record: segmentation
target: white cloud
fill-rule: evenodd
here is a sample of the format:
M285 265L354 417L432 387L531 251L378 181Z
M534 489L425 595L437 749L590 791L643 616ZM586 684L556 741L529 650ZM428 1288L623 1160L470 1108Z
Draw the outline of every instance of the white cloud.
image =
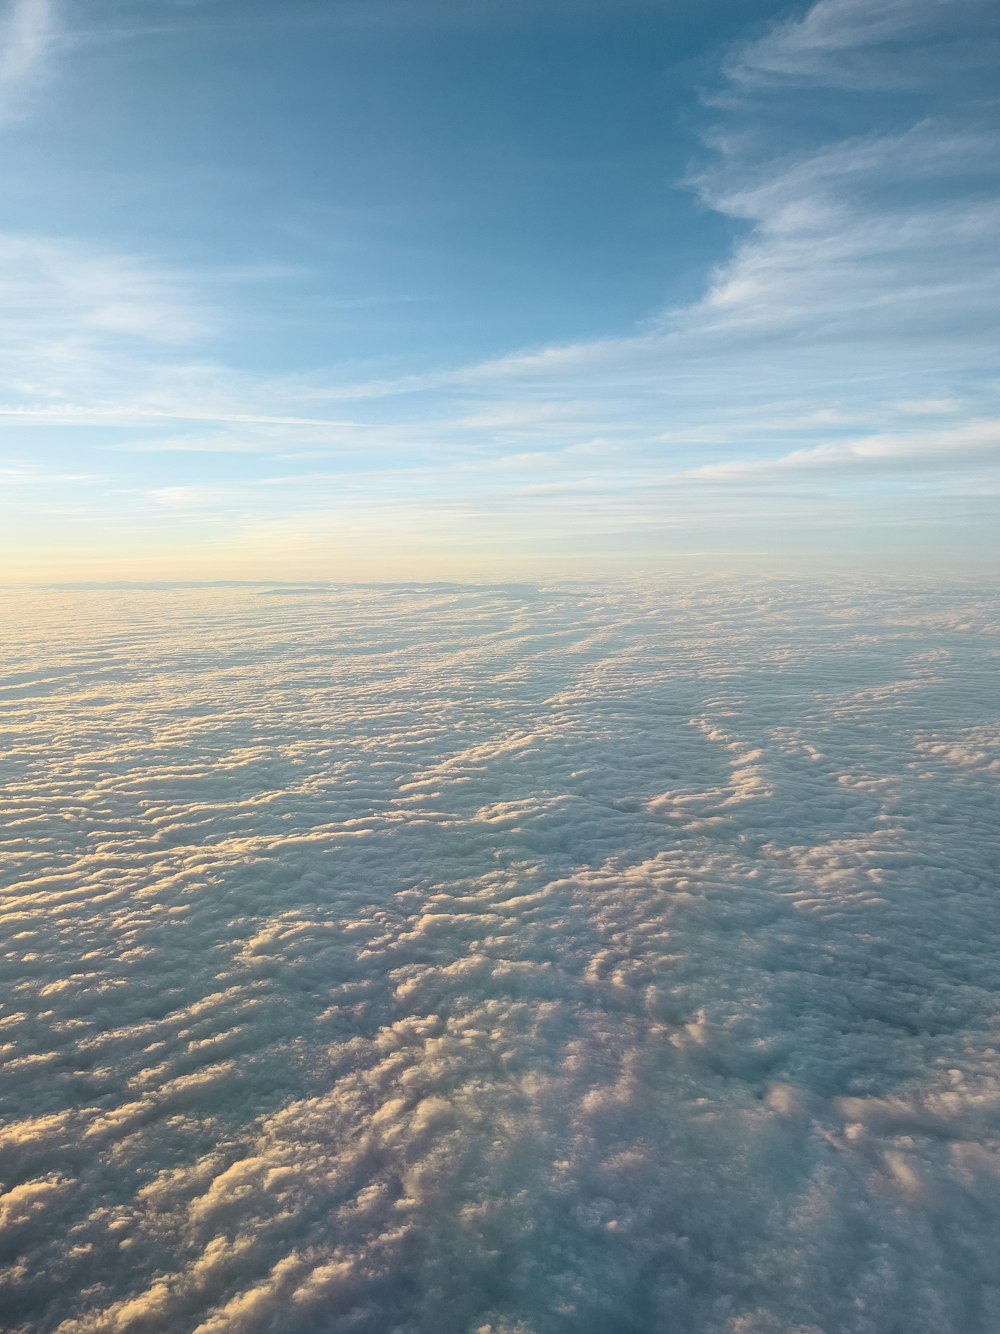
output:
M1000 1091L996 1071L995 787L1000 744L992 665L1000 623L994 599L970 587L681 579L603 585L0 591L5 631L1 971L7 1005L0 1027L10 1119L0 1138L0 1237L11 1259L1 1275L5 1315L23 1332L327 1330L649 1331L844 1330L990 1328L994 1322L994 1232L1000 1220Z
M929 78L960 75L970 69L980 75L998 45L991 0L888 0L874 8L864 0L819 0L799 16L778 22L764 37L740 47L726 69L732 86L754 92L818 86L879 92L925 87Z
M134 256L111 253L76 241L6 233L0 236L0 347L4 362L0 385L8 420L86 421L112 418L121 412L119 381L139 379L146 389L177 375L177 369L157 364L165 347L181 348L206 336L216 325L187 277L159 269ZM70 406L82 393L92 401L83 410ZM55 405L40 407L39 398ZM158 354L150 363L150 348Z
M926 468L952 468L963 465L1000 466L1000 420L972 421L950 430L912 435L879 435L793 451L785 455L764 459L727 461L692 469L691 477L725 479L814 470L883 469L918 464Z
M46 58L52 47L56 33L54 0L8 0L5 11L0 18L0 123L16 119L25 112L44 77Z
M152 489L148 494L154 499L165 505L175 507L199 506L209 503L218 493L218 489L202 486L180 485Z

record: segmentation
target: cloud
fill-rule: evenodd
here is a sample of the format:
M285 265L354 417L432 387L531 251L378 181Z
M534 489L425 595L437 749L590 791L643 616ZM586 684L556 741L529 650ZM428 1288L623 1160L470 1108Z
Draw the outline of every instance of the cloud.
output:
M926 87L929 78L958 75L972 70L980 76L998 42L990 0L890 0L874 9L863 0L820 0L799 16L777 22L765 36L739 47L727 65L726 75L734 88L755 92L819 86L880 92Z
M56 33L54 0L9 0L0 19L0 124L19 118L37 92L44 77L46 58L53 45Z
M4 355L4 371L0 383L10 420L104 420L121 412L120 403L99 402L104 395L112 395L112 382L124 373L131 376L142 349L178 348L205 337L213 327L213 320L185 277L156 268L133 256L112 253L70 240L7 233L0 236L0 294L4 311L0 320L0 346ZM97 400L81 412L65 405L82 392ZM160 367L141 373L147 387L170 372ZM40 389L54 406L39 407L36 399Z
M79 245L76 241L9 234L0 235L0 263L6 295L5 312L7 320L19 319L29 328L44 321L50 325L50 337L74 335L113 339L121 335L151 343L182 343L204 335L210 327L206 316L184 292L184 278L155 270L137 258Z
M991 666L1000 624L994 600L973 586L684 579L607 585L283 588L0 591L5 629L1 975L8 1004L0 1024L10 1116L0 1139L3 1310L18 1332L333 1330L689 1331L959 1329L993 1324L994 1231L1000 1220L1000 1089L996 1076L995 784L1000 748Z
M780 457L745 461L739 460L703 466L692 471L691 476L720 479L751 477L779 473L819 470L852 470L860 468L871 471L903 467L911 469L915 463L925 468L953 469L961 464L990 467L1000 465L1000 420L970 422L950 430L912 435L879 435L846 442L793 451Z
M150 490L149 495L163 505L185 507L190 505L199 506L210 502L217 493L212 488L192 486L171 486Z

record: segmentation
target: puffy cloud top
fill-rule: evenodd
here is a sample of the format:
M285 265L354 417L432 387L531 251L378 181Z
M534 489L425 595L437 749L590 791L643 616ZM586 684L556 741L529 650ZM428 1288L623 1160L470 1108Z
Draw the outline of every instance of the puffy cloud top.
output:
M7 1120L0 1136L0 1304L17 1334L345 1332L537 1334L986 1332L1000 1327L995 1261L1000 1209L996 782L1000 745L995 681L1000 615L977 590L676 582L617 587L157 590L0 593L8 650L2 676L3 1053Z

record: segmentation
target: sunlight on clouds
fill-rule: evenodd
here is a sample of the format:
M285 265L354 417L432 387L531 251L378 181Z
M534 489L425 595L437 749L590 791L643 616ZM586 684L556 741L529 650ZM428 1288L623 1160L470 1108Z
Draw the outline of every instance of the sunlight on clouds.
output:
M15 1334L153 1331L501 1330L540 1334L821 1329L878 1334L895 1324L923 1334L992 1329L997 1320L994 1239L1000 1216L994 805L1000 746L994 679L1000 632L995 601L968 587L690 579L605 586L281 587L0 592L8 649L0 684L4 705L3 972L7 1005L0 1022L9 1122L0 1135L0 1302Z

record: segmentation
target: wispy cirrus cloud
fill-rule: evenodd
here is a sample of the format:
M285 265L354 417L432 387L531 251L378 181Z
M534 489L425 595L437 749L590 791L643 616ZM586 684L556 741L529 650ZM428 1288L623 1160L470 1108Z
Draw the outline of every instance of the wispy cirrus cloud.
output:
M48 57L55 44L57 30L54 0L10 0L0 18L0 126L25 114L45 79Z
M726 66L727 87L718 95L723 102L743 92L755 94L818 87L879 92L915 89L925 93L944 78L971 73L979 79L999 43L991 0L888 0L875 7L863 0L819 0L801 15L775 24L766 35L737 47Z
M946 469L971 465L993 467L1000 466L1000 419L969 422L950 430L906 435L878 434L844 442L823 444L772 457L729 461L701 466L690 471L689 476L704 479L733 479L799 471L912 468Z

